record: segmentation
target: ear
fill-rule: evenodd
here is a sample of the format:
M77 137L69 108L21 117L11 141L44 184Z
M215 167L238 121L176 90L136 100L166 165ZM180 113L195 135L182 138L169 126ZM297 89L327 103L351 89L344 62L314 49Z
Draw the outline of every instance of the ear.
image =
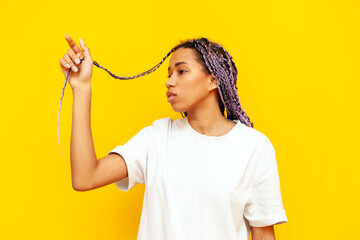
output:
M216 81L219 85L220 83L219 81L216 77L215 81L212 75L210 75L209 84L209 91L210 91L217 88Z

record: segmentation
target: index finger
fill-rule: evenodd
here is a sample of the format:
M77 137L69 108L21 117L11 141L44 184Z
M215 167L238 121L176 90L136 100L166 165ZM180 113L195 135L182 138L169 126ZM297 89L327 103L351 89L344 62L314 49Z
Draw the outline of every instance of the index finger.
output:
M71 48L73 49L76 54L81 53L83 52L80 49L69 35L65 34L65 38Z

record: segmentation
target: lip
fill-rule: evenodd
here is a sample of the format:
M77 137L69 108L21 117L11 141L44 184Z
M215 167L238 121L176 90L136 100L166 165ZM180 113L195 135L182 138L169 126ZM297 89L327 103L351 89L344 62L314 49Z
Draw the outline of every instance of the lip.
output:
M166 93L167 99L169 103L172 103L176 96L177 96L174 92L170 91L167 91Z
M177 95L173 92L168 90L166 93L167 97L169 97L173 95L175 96Z

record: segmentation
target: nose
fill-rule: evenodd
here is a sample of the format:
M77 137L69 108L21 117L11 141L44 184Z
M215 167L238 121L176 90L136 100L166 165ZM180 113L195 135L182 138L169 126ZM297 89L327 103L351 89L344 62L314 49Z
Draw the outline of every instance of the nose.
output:
M170 77L166 82L165 84L167 88L174 87L174 82L173 77Z

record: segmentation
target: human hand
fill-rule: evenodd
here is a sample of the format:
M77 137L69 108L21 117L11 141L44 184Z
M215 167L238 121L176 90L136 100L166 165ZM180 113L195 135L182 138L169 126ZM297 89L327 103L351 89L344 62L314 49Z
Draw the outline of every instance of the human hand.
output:
M81 85L90 84L91 76L92 76L93 62L89 49L80 38L80 44L81 50L69 35L65 35L65 38L68 43L70 47L65 55L59 60L62 73L66 76L68 73L69 69L71 69L70 75L68 79L68 82L73 89Z

